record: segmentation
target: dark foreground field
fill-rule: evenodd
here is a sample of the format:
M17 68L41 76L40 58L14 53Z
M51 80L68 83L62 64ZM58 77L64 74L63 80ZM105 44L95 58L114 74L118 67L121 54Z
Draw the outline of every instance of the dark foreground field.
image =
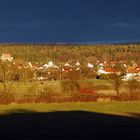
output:
M0 139L9 139L26 140L39 139L37 140L46 139L61 139L77 139L75 140L82 139L106 139L104 138L113 139L122 139L126 140L130 139L132 140L136 139L140 139L140 114L133 114L129 113L134 117L119 116L115 115L108 115L106 114L83 111L57 111L45 113L45 112L40 113L30 110L32 111L22 110L11 110L11 113L7 114L0 115Z

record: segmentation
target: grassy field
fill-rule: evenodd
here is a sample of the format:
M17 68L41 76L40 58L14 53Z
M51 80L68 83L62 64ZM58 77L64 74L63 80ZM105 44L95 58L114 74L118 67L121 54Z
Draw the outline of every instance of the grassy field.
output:
M69 91L66 93L63 92L62 89L61 81L59 80L55 81L42 81L24 82L14 82L6 83L7 87L7 92L9 92L13 94L15 99L15 102L22 103L24 102L28 103L32 102L30 103L36 102L36 100L40 95L42 92L43 91L47 95L49 94L55 102L58 102L66 99L68 102L67 98L70 98L72 93L68 93ZM88 94L87 95L82 93L82 95L80 92L81 98L80 102L84 97L84 100L86 100L86 98L84 95L86 95L88 99L89 98L92 96L112 96L116 96L116 92L112 84L109 80L88 79L83 79L79 81L80 83L80 87L84 86L88 89L90 89L90 88L96 92L90 96L87 96ZM129 93L129 90L127 86L124 86L125 84L120 88L120 91L123 93ZM3 89L3 85L4 84L0 83L0 91L2 95L3 93L2 94ZM91 99L91 101L94 101L92 98ZM125 94L124 95L125 97ZM126 95L127 97L127 94Z
M4 105L0 105L0 114L8 114L14 112L15 112L19 110L25 110L35 112L48 112L65 111L83 111L94 112L107 114L122 115L126 116L130 116L134 114L140 114L140 101L130 101L128 102L117 102L99 103L92 102L88 103L84 103L80 102L74 103L62 103L42 104L20 104Z
M1 139L13 139L17 140L34 139L62 139L60 140L66 139L70 139L74 140L81 139L123 139L139 139L140 137L139 133L140 127L140 102L121 102L99 103L82 103L63 103L59 104L54 103L50 104L24 104L0 105L0 135Z
M58 80L56 81L42 81L26 82L13 82L7 83L7 87L11 89L9 90L13 90L14 92L23 95L21 94L26 94L30 91L27 90L30 90L32 88L33 91L36 88L40 89L41 88L45 86L49 87L55 91L60 92L61 88L60 90L61 87L60 82L62 81ZM113 89L113 88L110 81L106 80L89 79L83 79L85 80L81 80L82 83L82 81L87 82L91 82L95 88L99 88L97 90L102 88L104 91L104 87L107 86L112 89ZM4 89L3 88L3 84L1 82L0 84L0 90Z

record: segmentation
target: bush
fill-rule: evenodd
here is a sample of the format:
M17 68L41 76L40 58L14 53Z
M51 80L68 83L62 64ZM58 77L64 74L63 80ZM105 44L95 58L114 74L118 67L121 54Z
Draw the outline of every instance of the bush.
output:
M95 88L93 82L86 80L85 80L81 82L81 90L80 88L81 93L84 93L85 90L85 94L94 94L95 92Z
M47 103L51 103L53 100L54 91L49 87L45 85L44 88L43 86L39 92L39 97L37 98L36 102Z
M68 72L64 74L63 80L61 80L61 89L62 93L64 93L66 97L71 98L71 100L74 100L77 96L77 95L79 92L80 88L80 84L79 79L80 81L80 76L78 72L74 71L68 71Z
M133 101L133 99L137 99L140 98L140 92L139 94L140 90L140 83L135 79L131 79L133 80L128 81L128 86L130 94L130 97Z
M78 72L74 71L69 71L63 74L63 80L61 80L61 86L62 92L67 93L72 93L73 92L74 93L78 91L79 91L80 87L80 81L79 83L80 77L80 76Z
M7 91L1 90L0 93L0 104L9 104L15 102L15 94L11 87L9 85L6 90Z
M114 74L101 74L99 77L99 79L107 80L112 79L112 78Z
M81 77L80 72L72 70L71 72L70 70L65 72L61 75L63 75L62 79L65 80L79 80Z
M68 80L62 80L61 82L61 86L62 92L67 93L75 93L79 91L80 89L80 84L78 80L70 79Z
M94 68L87 68L86 66L81 68L81 73L82 77L87 78L95 78L96 77L96 73Z
M37 94L39 89L38 86L37 82L33 82L35 81L31 82L31 86L28 88L28 92L31 96L31 93L33 95Z
M110 90L111 89L110 86L106 85L96 85L93 87L97 90Z

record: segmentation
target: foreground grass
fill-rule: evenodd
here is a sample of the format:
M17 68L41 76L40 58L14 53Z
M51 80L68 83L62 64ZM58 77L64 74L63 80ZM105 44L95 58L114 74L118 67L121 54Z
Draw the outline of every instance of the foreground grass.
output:
M0 105L0 114L9 114L15 112L17 113L23 110L24 111L41 112L48 112L65 111L83 111L94 112L106 114L122 115L125 116L132 116L135 114L140 114L140 101L130 101L128 102L117 102L99 103L92 102L88 103L84 103L80 102L74 103L61 103L43 104L18 104L4 105Z

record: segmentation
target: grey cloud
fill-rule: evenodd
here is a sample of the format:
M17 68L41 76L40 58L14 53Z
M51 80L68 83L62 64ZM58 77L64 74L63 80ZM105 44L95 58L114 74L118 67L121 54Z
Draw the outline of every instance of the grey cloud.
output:
M133 26L135 24L131 23L122 22L118 22L114 24L117 26L124 26L122 27L126 26L124 27L129 26Z

